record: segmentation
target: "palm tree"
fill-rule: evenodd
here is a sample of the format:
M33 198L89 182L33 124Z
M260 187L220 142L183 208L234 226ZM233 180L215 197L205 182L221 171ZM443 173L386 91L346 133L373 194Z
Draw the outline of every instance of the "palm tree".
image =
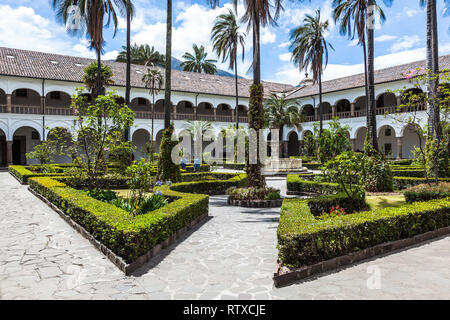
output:
M169 128L170 124L170 116L172 104L171 101L171 67L172 35L172 0L167 0L167 8L166 31L166 51L165 55L166 59L165 64L165 88L164 111L164 127L165 129Z
M245 43L244 34L239 31L239 26L237 22L236 17L232 10L229 10L228 14L222 14L217 17L212 30L211 39L213 43L213 48L219 58L222 57L222 63L229 59L229 69L235 71L235 80L236 102L235 112L236 122L236 131L239 127L239 113L238 109L239 103L238 80L237 62L238 48L240 46L242 50L242 59L244 62Z
M366 24L367 22L367 0L333 0L333 5L334 9L333 14L335 22L340 22L340 26L339 30L342 35L347 35L349 39L353 40L356 36L358 39L358 44L362 46L363 50L365 81L365 89L366 93L365 100L367 109L368 103L368 91L367 58ZM375 9L378 13L382 22L386 19L383 11L377 4Z
M260 52L260 28L269 25L275 26L280 13L283 9L282 4L282 0L244 0L245 12L241 20L242 22L247 23L247 32L252 28L253 44L253 62L252 66L253 72L253 84L250 89L249 118L249 128L257 132L264 127L264 115L263 102L264 92L261 83ZM246 167L249 183L249 187L254 187L265 188L265 180L261 173L261 160L259 156L259 139L257 134L256 159L256 163L250 163ZM213 6L217 6L221 0L207 0L207 2ZM233 0L232 2L236 11L238 0Z
M264 111L266 128L275 129L279 129L280 153L283 158L286 154L286 149L282 143L283 139L284 127L296 127L299 131L302 128L301 123L303 118L299 110L298 104L291 101L286 100L285 94L280 95L272 94L266 102Z
M420 5L427 8L427 38L426 59L427 69L430 70L432 75L436 75L439 71L438 42L437 19L436 6L436 0L420 0ZM437 77L436 79L430 80L428 84L429 116L428 122L430 127L430 133L440 138L440 109L438 104L433 103L434 97L437 97L437 89L439 84L439 80ZM448 3L446 0L446 6L445 10L447 10Z
M155 68L153 69L148 69L146 74L143 76L142 80L145 84L145 88L149 89L149 93L151 94L153 99L152 104L152 111L151 138L152 144L154 140L154 123L155 101L155 94L157 94L161 89L163 81L163 76L160 70Z
M164 67L165 59L164 55L159 53L153 46L151 48L148 44L144 45L139 45L135 44L131 46L130 51L131 63L140 65L151 66L157 66ZM123 51L120 52L116 58L116 62L126 62L126 48L127 47L123 46Z
M293 30L290 35L291 43L290 49L292 52L292 61L298 66L300 70L305 70L306 72L311 68L313 75L313 82L319 84L319 108L320 134L322 133L323 125L322 87L322 77L323 69L326 68L328 61L328 47L333 48L331 44L325 40L325 33L328 31L329 21L321 21L321 15L320 10L317 10L315 16L310 15L306 15L303 25Z
M206 121L200 121L194 120L196 121L187 120L186 122L185 120L184 130L188 133L191 138L191 142L198 143L202 143L204 135L205 136L212 135L213 131L212 122ZM196 149L194 144L194 149L193 147L195 157L200 157L201 155L201 148L200 150Z
M118 24L118 16L116 12L116 9L123 18L126 14L126 11L128 0L52 0L52 6L55 11L58 18L65 24L67 24L69 16L69 8L73 6L77 7L80 13L81 19L80 24L80 28L75 30L70 30L71 33L82 35L86 32L90 39L90 47L96 50L97 58L97 90L96 94L98 95L103 93L103 89L101 81L101 57L104 41L103 34L104 20L107 19L105 26L108 27L112 19L114 26L114 36L116 35Z
M375 13L377 13L383 23L386 18L382 9L377 5L376 0L333 0L334 14L335 21L340 21L340 30L341 34L347 34L352 39L357 36L360 44L363 46L366 89L367 127L367 140L372 146L376 151L378 148L376 128L376 114L375 109L376 105L375 101L374 78L374 24ZM393 0L382 0L386 6L390 7Z
M198 47L195 43L193 46L194 54L186 52L183 56L184 61L180 65L183 69L183 71L211 74L215 74L217 70L215 63L217 63L217 60L210 59L206 59L207 57L204 46Z

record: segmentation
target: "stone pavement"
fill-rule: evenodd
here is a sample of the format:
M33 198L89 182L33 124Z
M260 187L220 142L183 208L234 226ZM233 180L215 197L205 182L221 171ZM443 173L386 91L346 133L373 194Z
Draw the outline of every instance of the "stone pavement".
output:
M0 173L0 299L372 299L450 299L450 236L414 248L369 261L311 280L278 289L273 287L271 278L276 263L276 231L280 209L247 209L227 206L225 196L210 197L210 219L184 237L183 241L164 250L152 261L137 271L133 276L127 277L55 213L7 173ZM268 184L280 185L282 181L270 178Z

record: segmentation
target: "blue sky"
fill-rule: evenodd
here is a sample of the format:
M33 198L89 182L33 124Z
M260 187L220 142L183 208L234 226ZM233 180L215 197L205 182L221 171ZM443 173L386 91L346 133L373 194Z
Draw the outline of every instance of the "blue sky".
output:
M269 27L262 30L262 75L264 80L296 84L304 77L290 61L289 46L289 31L302 23L304 15L320 8L324 18L328 18L331 23L327 39L333 46L335 50L330 52L329 63L324 72L324 79L331 79L362 72L362 49L353 42L340 35L331 18L331 0L314 0L309 3L300 3L296 1L284 1L285 9L278 21L278 27ZM87 39L70 37L63 26L57 22L49 0L0 0L0 11L2 15L2 22L0 26L0 46L42 51L88 57L94 57L94 53L87 48ZM426 30L426 21L425 10L419 6L419 0L394 0L394 5L388 9L378 0L387 15L387 21L382 25L377 25L375 33L376 40L375 61L376 69L419 60L425 58ZM174 28L173 55L179 59L185 51L192 51L192 44L204 45L213 57L209 38L211 27L216 16L231 6L228 1L222 1L220 7L213 10L207 6L205 0L174 0ZM165 51L165 1L134 0L137 14L132 23L132 41L140 44L147 43L154 46L161 52ZM121 20L118 33L113 40L111 30L105 30L106 43L104 59L114 59L125 43L125 20ZM438 0L440 54L450 54L450 35L449 31L450 19L441 16L443 0ZM245 73L251 62L251 36L247 38L246 59L238 67L240 75L251 77ZM244 12L241 4L238 9L239 15ZM219 63L219 68L226 69L226 64Z

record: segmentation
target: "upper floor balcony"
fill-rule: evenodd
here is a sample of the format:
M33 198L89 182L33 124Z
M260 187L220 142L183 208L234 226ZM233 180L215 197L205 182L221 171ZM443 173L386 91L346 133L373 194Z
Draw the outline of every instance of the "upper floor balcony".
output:
M14 90L11 94L7 94L0 88L0 113L29 114L44 115L73 116L71 106L71 97L66 93L58 91L49 92L45 97L41 97L35 90L25 88ZM190 101L181 101L176 104L172 104L171 117L172 120L198 120L216 122L227 122L234 123L236 120L236 112L231 106L223 103L215 106L208 102L200 102L196 107ZM158 100L155 102L154 109L152 104L147 98L141 97L133 99L130 104L130 108L136 113L136 119L164 119L164 100ZM247 108L243 105L239 105L239 123L248 123ZM118 102L124 103L124 99L121 97ZM87 98L91 99L89 93Z
M322 118L324 121L331 120L335 117L342 119L363 117L367 116L366 98L363 95L352 102L346 99L339 100L333 105L328 102L322 102ZM404 102L402 98L391 92L386 92L378 96L376 100L376 107L375 111L376 115L380 115L402 113L421 111L425 111L427 106L423 103L420 103L413 107L409 107L399 108ZM301 112L303 116L304 122L310 122L319 121L320 104L314 107L312 104L306 104L301 107ZM409 89L412 90L421 90L419 89Z

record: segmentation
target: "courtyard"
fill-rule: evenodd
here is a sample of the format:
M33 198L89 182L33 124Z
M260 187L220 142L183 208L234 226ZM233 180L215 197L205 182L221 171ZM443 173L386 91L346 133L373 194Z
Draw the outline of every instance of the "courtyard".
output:
M19 184L9 173L0 172L0 206L2 210L0 225L0 299L7 299L339 299L450 299L450 275L448 268L450 261L450 236L442 237L405 250L372 259L282 288L274 288L272 277L275 270L277 256L276 233L279 217L279 209L262 209L227 206L225 196L210 196L209 218L202 224L192 230L178 242L161 251L154 259L129 276L125 276L120 270L44 203L29 192L27 186ZM285 178L268 178L268 185L278 187L285 185Z

